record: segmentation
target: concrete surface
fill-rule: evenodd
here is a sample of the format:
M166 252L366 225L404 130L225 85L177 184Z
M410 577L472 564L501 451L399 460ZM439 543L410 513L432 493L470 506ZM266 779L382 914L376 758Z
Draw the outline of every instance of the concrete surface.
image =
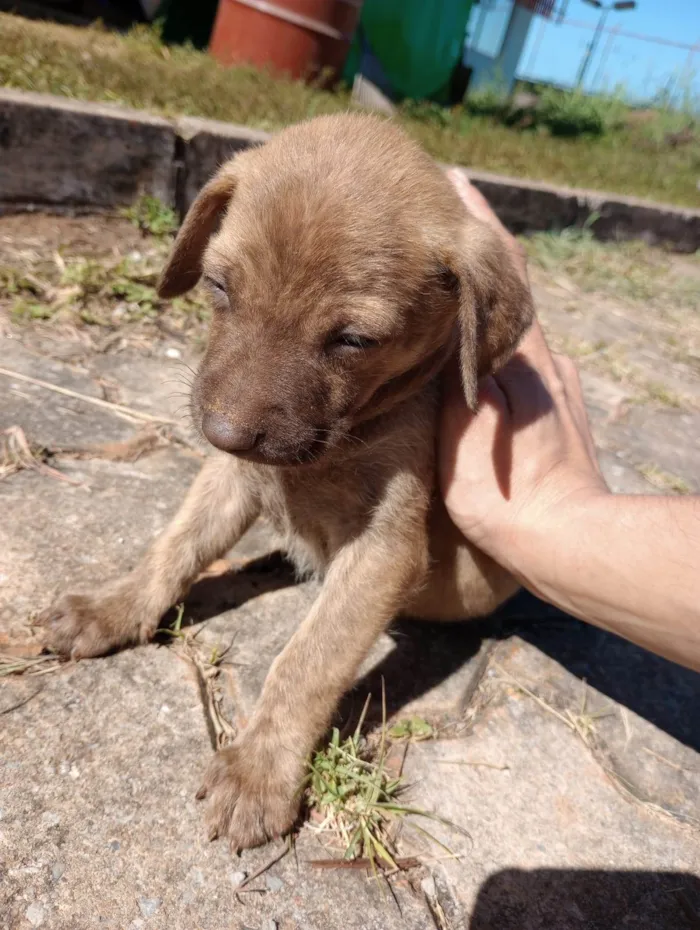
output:
M378 643L340 713L345 721L386 681L388 711L396 720L416 712L438 727L437 738L408 746L405 762L408 802L452 821L469 832L468 838L434 822L417 821L461 857L456 860L408 824L398 840L402 856L418 856L421 865L391 878L391 893L361 871L319 869L311 862L338 853L330 835L304 826L291 853L237 893L236 886L282 850L280 843L233 858L223 843L208 843L195 793L212 747L200 682L176 643L164 642L47 672L0 678L0 929L5 930L194 930L345 930L697 930L700 912L700 677L521 595L495 617L472 624L439 626L402 622ZM40 645L31 618L66 587L99 582L127 570L175 510L201 459L186 443L169 441L134 461L109 460L94 450L85 457L58 455L49 462L64 478L29 469L0 480L0 653L35 655ZM296 584L265 528L256 525L229 557L230 570L200 580L186 602L185 623L200 624L203 648L229 649L217 680L224 715L234 727L244 726L271 662L307 611L317 589L313 583ZM174 419L180 400L172 396L175 350L189 363L197 360L184 343L140 331L101 353L83 331L57 323L16 326L0 311L0 355L3 367L99 398L107 385L121 403L146 413ZM657 462L697 488L696 379L686 382L687 408L638 405L632 422L616 415L626 396L620 385L598 373L583 382L605 475L616 491L651 491L636 466L639 460ZM106 410L0 375L0 430L19 425L33 445L72 449L130 438L140 427ZM535 295L561 333L576 320L541 289Z
M179 137L185 142L183 164L182 209L187 210L201 188L224 162L238 152L253 146L262 144L269 138L269 134L262 131L215 121L188 117L179 119L176 125Z
M581 226L592 219L588 226L599 239L610 240L642 239L651 245L669 242L680 252L694 252L700 244L700 211L661 204L653 204L642 199L577 188L550 185L546 183L512 178L482 171L469 169L469 177L487 198L503 222L516 233Z
M107 208L130 203L143 193L150 194L169 204L173 202L175 191L174 161L176 135L173 126L167 121L151 115L103 104L85 103L49 95L24 93L5 89L0 92L0 205L7 207L23 205L87 208Z
M170 122L148 114L105 105L40 94L0 89L0 213L31 208L58 209L112 208L130 203L141 193L149 193L184 212L200 188L220 163L234 152L262 143L269 135L265 132L209 120L186 118ZM549 185L470 169L470 177L487 197L502 220L515 232L555 229L581 225L596 215L590 229L601 239L643 239L650 244L664 243L681 252L693 252L700 246L700 210L688 209L608 193Z

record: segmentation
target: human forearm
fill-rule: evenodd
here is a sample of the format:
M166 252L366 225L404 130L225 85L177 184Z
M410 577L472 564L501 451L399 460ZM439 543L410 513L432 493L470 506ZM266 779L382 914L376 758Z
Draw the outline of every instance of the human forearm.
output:
M581 496L561 505L532 527L519 527L508 557L509 566L534 593L572 614L676 661L700 671L700 498L687 498L615 496L604 492Z

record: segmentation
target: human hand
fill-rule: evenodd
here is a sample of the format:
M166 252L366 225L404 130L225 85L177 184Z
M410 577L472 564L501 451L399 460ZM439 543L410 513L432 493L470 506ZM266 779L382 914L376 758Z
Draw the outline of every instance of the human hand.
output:
M533 528L567 521L565 501L579 501L587 495L608 493L598 467L577 371L570 359L551 355L538 322L534 321L513 359L494 375L484 379L480 387L479 410L473 415L467 408L456 371L448 373L442 418L439 466L442 491L450 516L465 536L519 576L537 573L529 547ZM470 211L492 225L519 258L521 271L526 281L525 259L518 244L497 219L483 197L470 184L462 172L448 173Z
M441 430L440 472L443 495L451 518L467 538L509 567L517 568L525 553L517 552L522 531L556 518L556 511L565 501L591 494L608 493L597 463L576 368L569 358L551 355L539 325L536 321L524 338L516 356L496 374L482 381L477 414L472 414L466 406L457 374L447 378Z

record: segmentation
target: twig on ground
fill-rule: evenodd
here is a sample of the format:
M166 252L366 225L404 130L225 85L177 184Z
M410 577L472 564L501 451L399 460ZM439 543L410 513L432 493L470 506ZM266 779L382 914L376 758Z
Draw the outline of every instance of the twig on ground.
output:
M22 700L4 709L0 710L0 716L8 714L26 705L41 692L42 688L38 688L37 690Z
M0 366L0 374L10 378L17 379L90 404L146 422L167 424L173 426L178 426L176 421L166 417L152 415L121 404L118 404L94 397L10 370Z
M32 449L21 426L14 425L4 430L0 435L0 480L1 480L28 468L49 477L67 482L75 486L82 486L82 482L77 481L49 466L44 462L38 453Z
M333 870L337 869L344 870L359 870L372 868L372 863L369 858L364 857L351 860L328 858L329 859L308 860L308 864L313 868L320 869ZM421 860L415 857L395 857L394 860L399 870L407 870L421 866ZM389 870L388 865L381 860L375 860L375 864L384 870Z
M284 849L278 853L259 868L244 879L236 888L236 892L240 892L246 886L269 870L274 865L286 856L290 851L292 847L292 837L291 834L286 837ZM248 889L252 891L253 889Z

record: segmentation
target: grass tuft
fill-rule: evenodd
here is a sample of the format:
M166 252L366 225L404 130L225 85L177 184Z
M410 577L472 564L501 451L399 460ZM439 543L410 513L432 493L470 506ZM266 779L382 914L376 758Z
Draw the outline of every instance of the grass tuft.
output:
M396 848L397 833L404 819L409 816L436 821L467 837L467 831L433 813L405 804L402 799L407 787L400 773L393 772L389 763L387 749L390 732L386 725L386 706L383 694L383 718L378 744L367 740L361 733L370 698L368 697L356 729L352 735L341 741L339 729L333 728L330 743L315 752L309 764L310 773L307 779L307 807L317 812L321 819L318 831L331 830L342 838L345 860L363 859L368 861L375 876L378 868L394 871L400 869ZM414 828L447 851L451 855L455 854L426 830L413 823Z
M663 470L656 465L651 463L646 463L641 465L637 469L651 485L665 492L671 492L681 495L687 495L692 493L692 488L684 479Z
M179 225L178 217L176 212L157 198L150 195L142 195L134 204L123 211L123 215L145 234L157 237L166 237L175 233Z
M619 242L602 242L595 239L590 228L570 228L558 232L543 232L520 237L530 261L552 275L566 275L581 291L603 293L607 296L654 304L660 307L670 304L697 310L699 305L698 295L700 276L700 257L688 257L688 264L693 273L679 275L669 255L660 249L652 249L641 241Z

